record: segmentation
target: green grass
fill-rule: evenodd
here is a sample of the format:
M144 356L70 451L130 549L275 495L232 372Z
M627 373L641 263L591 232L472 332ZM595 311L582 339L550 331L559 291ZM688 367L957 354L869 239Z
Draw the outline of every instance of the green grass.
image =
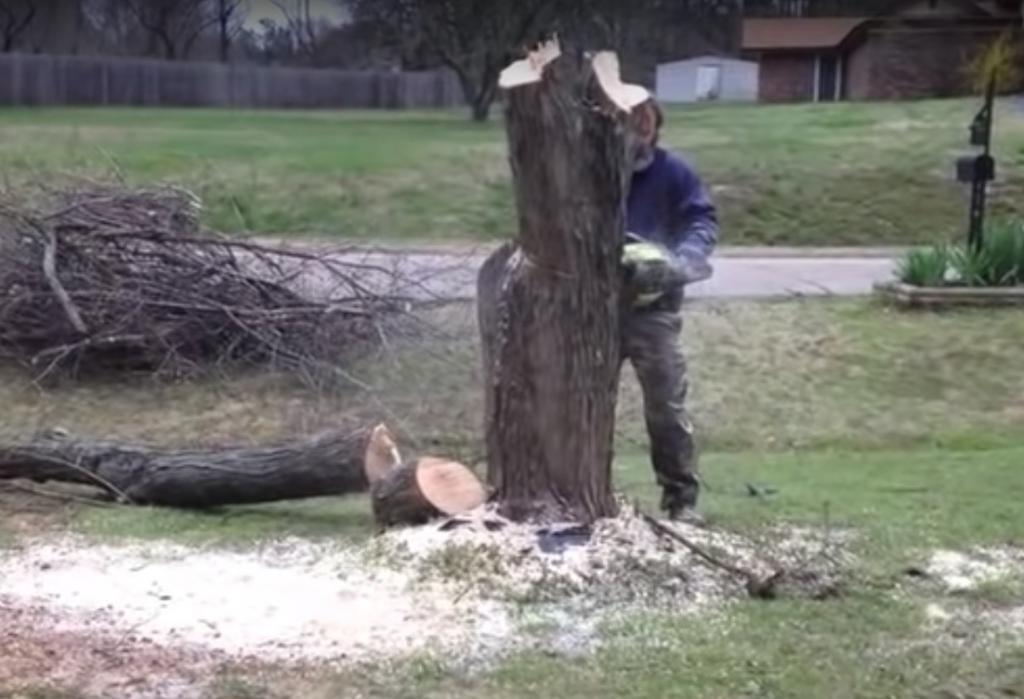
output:
M1024 313L1014 310L903 313L865 300L807 300L787 302L694 303L684 311L683 340L691 372L691 405L706 452L838 448L865 450L912 446L987 447L1016 444L1024 417ZM452 337L393 344L391 353L351 368L351 373L374 388L371 393L340 387L313 392L287 377L252 373L194 382L164 383L129 377L73 383L41 391L19 369L0 367L0 434L20 434L60 426L74 433L177 444L265 441L356 422L383 419L404 433L402 443L410 448L451 454L472 461L478 457L482 395L472 307L447 311L443 320ZM623 449L645 439L638 389L627 366L620 405L619 429Z
M0 170L11 186L38 179L51 184L65 175L108 176L116 169L132 183L173 181L193 188L205 198L208 224L226 231L250 230L261 234L312 234L374 240L487 240L509 234L516 226L501 123L471 124L461 111L427 113L105 109L0 109ZM664 143L689 155L707 180L723 213L723 242L808 245L928 242L961 235L966 217L965 193L952 177L954 158L966 150L966 126L978 105L974 99L904 103L770 106L718 105L669 109ZM1001 107L996 120L995 147L1000 176L990 195L995 211L1021 211L1024 198L1024 113Z
M364 497L325 497L306 500L241 506L231 506L202 511L192 511L151 507L129 508L88 508L80 510L74 525L79 532L105 540L116 540L128 537L134 539L169 539L189 545L228 547L244 546L285 536L292 536L315 540L320 539L363 541L374 531L373 518Z

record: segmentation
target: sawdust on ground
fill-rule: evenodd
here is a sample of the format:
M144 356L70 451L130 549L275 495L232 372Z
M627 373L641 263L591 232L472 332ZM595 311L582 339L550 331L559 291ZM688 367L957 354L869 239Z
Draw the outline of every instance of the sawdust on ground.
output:
M619 518L600 522L585 536L571 527L541 528L505 522L484 508L463 519L389 532L357 548L287 538L248 550L195 549L163 542L107 545L72 537L38 540L0 554L0 618L6 654L0 659L0 688L21 677L75 684L87 676L98 690L118 684L119 696L188 697L198 677L224 661L290 665L382 662L426 654L452 667L478 667L514 649L537 648L564 654L586 652L599 644L601 625L638 609L662 608L675 614L705 613L746 595L745 581L704 561L679 544L656 534L637 513L625 510ZM815 594L836 584L842 548L809 530L779 531L768 537L776 546L732 534L677 525L677 530L718 557L765 576L782 566L792 571L795 594Z

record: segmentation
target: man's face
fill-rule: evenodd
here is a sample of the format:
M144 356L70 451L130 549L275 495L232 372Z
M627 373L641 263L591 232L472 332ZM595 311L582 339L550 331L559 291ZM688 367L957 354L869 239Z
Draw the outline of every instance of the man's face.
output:
M657 118L653 107L647 103L637 107L631 116L630 121L632 132L632 154L634 171L642 171L650 165L654 157L655 145L657 141Z

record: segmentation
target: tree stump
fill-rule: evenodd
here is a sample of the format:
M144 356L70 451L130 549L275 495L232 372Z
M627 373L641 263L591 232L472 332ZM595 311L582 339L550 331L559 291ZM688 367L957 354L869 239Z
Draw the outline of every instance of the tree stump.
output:
M617 513L611 485L615 410L620 369L621 252L624 239L624 205L629 179L626 120L637 88L620 84L615 55L562 54L553 42L508 69L501 78L506 91L508 145L519 219L518 239L495 252L481 268L478 278L478 319L483 347L488 475L503 514L513 519L590 521Z
M487 498L486 489L469 467L453 461L428 457L397 468L371 486L371 499L375 520L382 529L397 525L411 525L422 524L436 517L456 515L473 509L483 504Z

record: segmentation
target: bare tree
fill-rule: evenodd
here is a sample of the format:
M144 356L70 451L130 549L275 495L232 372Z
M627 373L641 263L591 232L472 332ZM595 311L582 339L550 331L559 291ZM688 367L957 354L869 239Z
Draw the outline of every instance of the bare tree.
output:
M36 0L0 0L0 37L2 37L2 51L6 53L13 51L18 40L35 19L38 11Z
M284 16L295 51L313 65L319 65L321 42L323 37L326 21L320 14L314 11L316 6L311 0L270 0Z
M243 23L242 10L242 0L216 0L216 21L218 26L219 48L220 62L227 62L230 57L231 44L240 31Z
M149 52L155 52L155 44L159 46L164 57L169 60L186 59L197 38L218 19L215 13L210 12L206 0L124 0L132 13L142 27L148 34L152 45Z
M130 8L121 0L82 0L82 12L85 31L94 37L99 51L106 54L132 55L142 50L143 43L148 33L142 30Z
M440 62L455 71L475 120L486 121L497 93L497 78L500 71L514 55L520 53L554 26L554 21L569 2L565 0L519 0L515 2L493 2L489 0L351 0L356 20L372 22L387 32L396 44L422 42L433 51Z
M23 47L28 46L35 53L76 54L85 38L84 4L83 0L34 0L37 9L36 16L19 42Z

